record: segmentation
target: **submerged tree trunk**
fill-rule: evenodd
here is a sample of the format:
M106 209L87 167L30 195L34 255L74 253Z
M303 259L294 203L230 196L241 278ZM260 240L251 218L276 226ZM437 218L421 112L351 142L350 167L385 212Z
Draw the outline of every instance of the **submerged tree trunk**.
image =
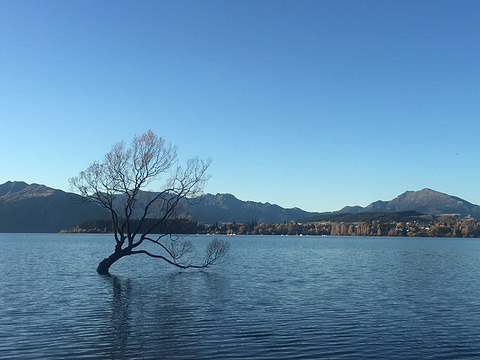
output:
M97 268L97 272L100 274L105 275L109 275L109 269L111 265L121 258L126 255L128 255L128 252L122 251L116 251L108 257L102 260L99 264Z

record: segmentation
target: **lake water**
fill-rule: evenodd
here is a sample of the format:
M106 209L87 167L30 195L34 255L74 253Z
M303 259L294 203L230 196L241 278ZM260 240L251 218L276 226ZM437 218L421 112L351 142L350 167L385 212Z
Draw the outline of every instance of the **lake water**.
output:
M113 250L112 235L36 234L0 234L0 359L355 359L459 359L480 358L480 239L468 239L242 236L223 236L231 245L230 256L225 263L204 271L193 270L179 271L157 260L138 255L122 259L111 268L112 277L98 275L95 270L99 261ZM199 251L212 236L191 236Z

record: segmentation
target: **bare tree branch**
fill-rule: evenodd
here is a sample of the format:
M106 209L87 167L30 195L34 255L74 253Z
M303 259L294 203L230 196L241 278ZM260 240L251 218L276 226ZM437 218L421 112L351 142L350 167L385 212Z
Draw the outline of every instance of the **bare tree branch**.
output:
M188 263L189 257L193 252L193 243L186 241L166 241L167 237L162 234L155 239L148 235L171 220L177 218L182 202L188 203L191 198L197 198L203 194L203 189L209 177L206 172L211 163L211 159L201 160L197 157L190 159L183 168L177 164L177 147L168 144L150 130L143 134L134 138L129 149L124 142L115 143L102 162L94 162L77 176L70 179L71 187L86 199L100 205L110 212L116 244L114 253L100 263L97 272L106 274L112 264L123 256L142 253L152 257L160 258L175 266L183 268L203 268L212 265L225 256L228 250L228 244L215 239L208 247L203 265L193 265ZM158 245L165 255L158 255L145 250L134 250L145 241ZM146 192L146 186L163 180L166 184L157 192ZM144 230L148 218L149 229ZM152 224L151 219L156 219Z

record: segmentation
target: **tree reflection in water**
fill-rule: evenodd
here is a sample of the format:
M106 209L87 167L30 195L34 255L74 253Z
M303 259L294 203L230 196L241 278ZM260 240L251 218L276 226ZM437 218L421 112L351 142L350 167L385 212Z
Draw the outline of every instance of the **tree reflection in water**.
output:
M123 359L135 357L148 358L181 359L200 358L199 350L206 345L204 341L208 334L208 330L217 327L219 321L217 316L221 311L227 288L227 283L225 278L219 274L206 271L181 271L171 272L159 277L132 279L112 275L106 278L112 285L112 296L110 314L109 329L102 334L105 341L104 345L109 348L108 358Z

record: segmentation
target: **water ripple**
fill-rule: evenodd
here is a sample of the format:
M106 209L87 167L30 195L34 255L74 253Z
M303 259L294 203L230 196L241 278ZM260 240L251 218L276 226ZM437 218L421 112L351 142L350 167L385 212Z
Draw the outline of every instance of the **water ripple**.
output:
M479 267L480 242L470 239L388 239L292 237L230 237L232 252L228 263L208 271L177 271L150 259L130 257L114 265L111 278L95 274L96 263L112 246L109 236L29 235L0 235L0 269L3 275L0 286L0 358L11 359L322 359L441 359L476 358L480 357L480 292ZM201 246L209 239L194 237L194 241Z

